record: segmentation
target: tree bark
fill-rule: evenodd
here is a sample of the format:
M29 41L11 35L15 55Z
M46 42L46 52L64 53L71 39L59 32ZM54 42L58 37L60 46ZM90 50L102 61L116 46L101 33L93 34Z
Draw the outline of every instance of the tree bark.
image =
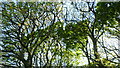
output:
M97 39L95 38L92 39L93 44L94 54L95 58L95 62L97 62L97 64L99 67L100 68L106 67L102 64L102 63L100 59L100 56L98 52L97 43Z
M28 61L30 61L31 60L24 62L24 67L27 68L33 68L32 63Z
M99 56L97 46L97 39L93 38L95 39L92 39L94 52L95 59L99 59Z
M25 68L33 68L32 60L32 56L29 55L27 60L24 60L23 63Z

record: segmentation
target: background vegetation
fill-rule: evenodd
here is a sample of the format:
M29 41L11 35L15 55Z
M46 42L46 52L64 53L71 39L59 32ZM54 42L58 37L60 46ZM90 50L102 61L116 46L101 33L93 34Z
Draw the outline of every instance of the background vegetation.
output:
M42 68L53 66L58 66L60 67L65 66L69 67L74 66L78 66L82 65L84 67L83 68L87 67L94 68L115 68L120 67L120 56L118 52L119 50L118 46L116 46L118 43L108 45L106 41L109 39L116 38L114 39L119 39L120 29L120 2L98 2L100 3L92 2L74 2L66 3L60 2L62 3L52 2L15 2L17 3L11 2L4 2L1 4L2 10L2 21L1 26L2 26L1 30L2 30L0 47L2 52L1 54L2 56L1 63L3 66L12 67L23 67L27 68L40 67L44 67ZM84 61L85 65L81 64L81 60ZM108 43L113 42L112 40Z

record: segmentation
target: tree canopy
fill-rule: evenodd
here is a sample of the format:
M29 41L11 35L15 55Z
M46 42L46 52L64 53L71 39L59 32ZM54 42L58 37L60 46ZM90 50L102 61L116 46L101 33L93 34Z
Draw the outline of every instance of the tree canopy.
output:
M119 51L118 44L119 43L113 44L106 44L114 41L106 42L109 39L113 39L113 37L117 40L119 40L120 28L120 2L97 2L99 3L93 2L72 2L68 4L66 3L60 2L62 3L54 2L15 2L17 3L11 2L4 2L1 4L2 10L2 21L1 26L2 26L1 30L2 32L1 37L2 39L0 44L2 53L2 63L0 63L4 66L11 67L23 67L27 68L40 67L44 68L52 66L69 66L67 67L74 66L79 66L81 65L84 67L105 68L110 67L114 68L115 67L119 67L120 65L120 56L118 52ZM84 61L85 65L84 65L80 62Z

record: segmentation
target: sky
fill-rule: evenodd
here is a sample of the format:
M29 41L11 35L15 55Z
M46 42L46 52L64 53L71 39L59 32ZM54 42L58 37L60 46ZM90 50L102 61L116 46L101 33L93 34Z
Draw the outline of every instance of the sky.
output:
M107 37L104 37L104 41L105 43L104 43L105 45L112 45L116 47L118 47L118 43L120 43L118 42L118 39L115 38L107 38ZM69 18L68 19L72 19L72 17L70 16L71 14L74 13L74 15L76 15L76 17L80 15L76 12L76 10L72 9L74 7L70 5L70 3L69 2L66 2L66 6L63 6L68 8L67 10L73 12L69 14L69 16L68 16ZM83 57L80 58L80 60L79 60L80 63L79 63L79 66L82 66L82 65L87 64L87 58ZM3 43L0 41L0 43ZM4 0L1 1L4 1ZM0 35L0 36L2 36ZM1 49L1 47L0 48ZM71 10L72 10L72 11ZM64 12L64 11L63 11Z

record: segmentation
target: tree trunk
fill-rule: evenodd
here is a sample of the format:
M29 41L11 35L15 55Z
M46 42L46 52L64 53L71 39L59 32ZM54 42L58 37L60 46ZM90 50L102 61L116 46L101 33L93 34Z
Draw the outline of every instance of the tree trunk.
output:
M27 61L25 62L24 63L24 67L27 68L33 68L32 63L28 61Z
M96 63L97 61L97 65L100 67L98 68L101 68L105 67L102 63L100 59L100 56L98 52L97 43L97 39L94 38L93 40L92 38L94 52L95 60Z
M23 61L24 65L25 68L33 68L32 59L33 58L29 55L27 60L25 60Z
M93 38L95 39L92 39L93 43L93 46L95 59L99 59L98 49L97 48L97 39Z
M90 64L90 59L88 53L86 55L88 62L89 66Z

